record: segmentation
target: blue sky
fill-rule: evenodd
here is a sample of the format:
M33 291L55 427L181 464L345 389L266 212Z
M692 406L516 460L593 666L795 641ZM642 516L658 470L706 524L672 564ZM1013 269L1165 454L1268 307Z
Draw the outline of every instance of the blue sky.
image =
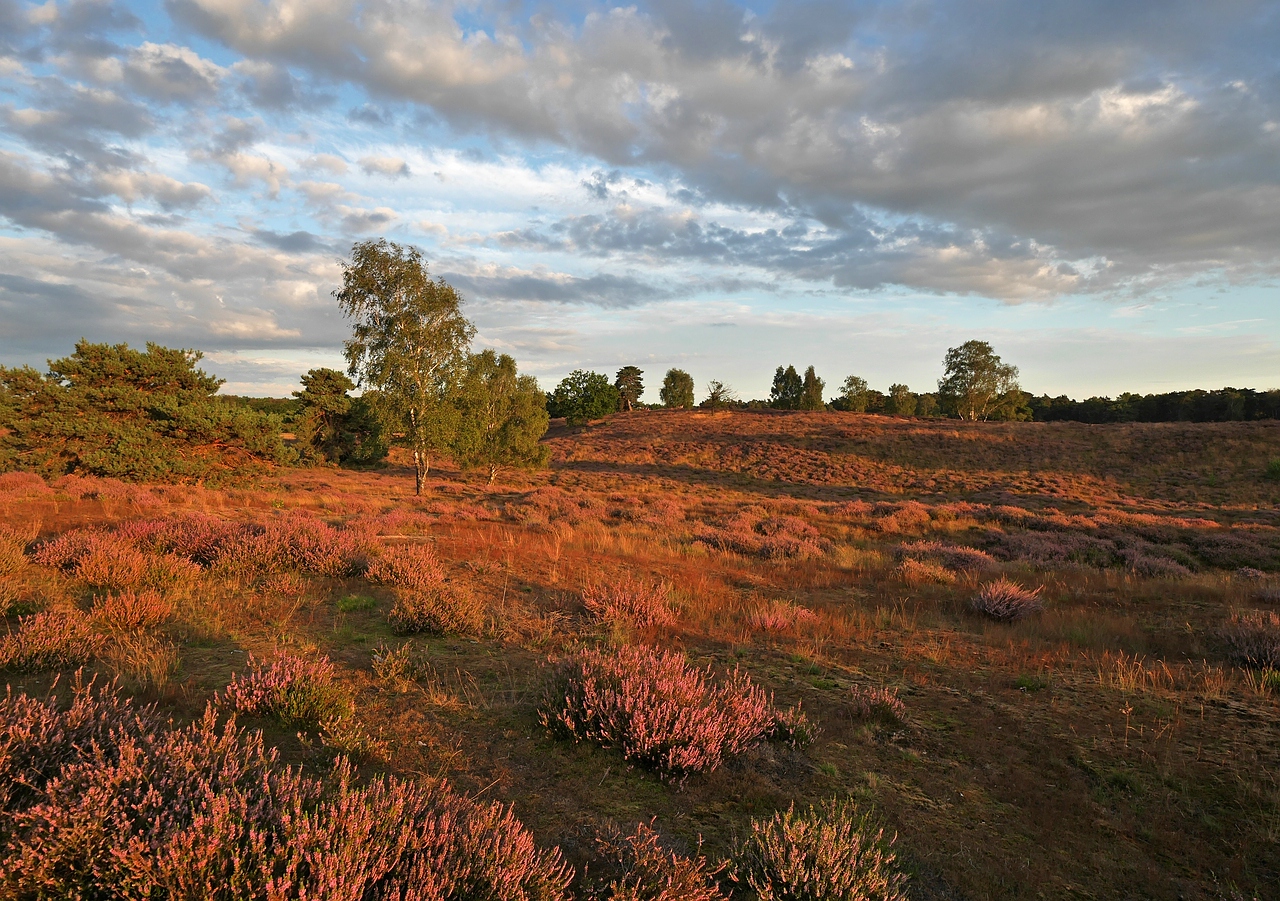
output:
M1280 387L1280 3L1263 3L816 2L759 4L657 2L633 5L343 0L171 0L157 3L0 1L0 362L38 364L68 352L77 338L198 347L232 392L285 394L308 367L338 364L346 328L331 297L352 242L378 236L421 247L433 270L462 290L481 345L504 350L549 388L571 369L641 365L653 387L671 365L763 397L777 364L814 365L833 389L847 374L929 390L946 349L974 337L990 340L1033 392L1088 394L1224 386Z

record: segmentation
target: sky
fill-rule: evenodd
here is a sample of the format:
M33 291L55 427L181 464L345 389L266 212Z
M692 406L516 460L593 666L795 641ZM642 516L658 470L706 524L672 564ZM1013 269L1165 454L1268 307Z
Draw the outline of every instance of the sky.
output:
M199 348L229 393L286 395L312 366L343 368L341 345L349 330L332 296L353 243L379 237L420 248L433 273L460 289L480 347L509 353L547 389L571 370L641 366L651 402L668 367L729 384L743 397L765 397L777 365L814 366L832 395L847 375L932 390L947 348L978 337L1019 368L1025 390L1077 396L1222 386L1280 389L1280 2L959 0L635 3L391 0L0 1L0 365L35 364L70 353L77 339Z

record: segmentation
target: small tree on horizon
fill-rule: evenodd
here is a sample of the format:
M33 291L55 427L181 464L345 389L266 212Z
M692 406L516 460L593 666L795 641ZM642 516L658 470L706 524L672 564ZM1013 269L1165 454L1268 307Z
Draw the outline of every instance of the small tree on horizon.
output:
M619 394L620 408L627 411L632 411L635 405L643 394L643 371L635 366L630 365L622 368L617 373L614 385Z
M1003 363L987 341L969 340L959 347L949 348L944 358L944 377L938 381L939 403L943 411L967 420L1016 419L1023 397L1017 381L1018 367Z
M917 398L907 385L898 383L890 386L889 393L885 403L885 413L890 415L915 416L917 408Z
M805 384L793 365L788 365L785 369L781 366L777 367L771 388L770 403L774 408L789 410L798 409L801 401Z
M816 376L815 368L811 365L806 369L803 380L801 393L797 406L799 410L818 411L825 409L823 398L824 380Z
M575 370L560 382L548 398L547 405L550 416L563 416L570 425L581 425L591 420L600 419L617 410L619 403L619 392L605 375L593 371Z
M670 409L691 409L695 406L694 391L694 381L691 375L680 369L672 368L667 371L660 392L660 399L664 406Z
M738 400L737 394L732 387L717 380L711 380L708 385L708 397L698 405L703 409L718 410L726 407Z
M487 468L489 485L493 483L500 468L505 466L533 469L546 465L550 450L539 443L547 429L549 418L545 404L545 396L532 376L518 374L516 363L511 356L487 349L481 353L469 355L458 383L455 400L458 410L458 425L451 448L454 461L464 470L480 467Z
M869 387L866 380L856 375L850 375L844 380L838 400L842 409L846 411L862 413L866 412L869 398Z
M424 478L429 470L431 454L448 449L458 423L456 409L450 401L452 382L476 328L460 312L461 296L442 279L432 280L417 247L405 247L382 239L355 243L350 262L343 262L343 287L333 293L343 313L354 321L352 338L343 344L349 373L362 386L376 390L378 414L413 452L416 494L420 495Z

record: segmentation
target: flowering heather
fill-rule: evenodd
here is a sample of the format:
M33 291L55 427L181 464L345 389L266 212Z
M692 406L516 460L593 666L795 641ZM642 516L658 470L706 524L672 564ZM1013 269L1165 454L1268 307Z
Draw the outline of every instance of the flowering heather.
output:
M994 619L1002 621L1014 621L1041 610L1042 606L1039 598L1040 588L1032 590L1027 589L1017 583L1002 577L997 580L984 584L970 602L971 609Z
M647 583L626 576L611 582L600 582L584 588L581 601L588 612L599 621L628 623L642 629L673 624L676 619L676 612L671 602L669 588L665 583Z
M990 568L995 564L995 560L986 552L966 546L948 544L940 541L917 541L901 545L901 552L904 558L936 563L953 570L980 570Z
M1280 669L1280 614L1273 611L1252 611L1234 614L1228 624L1221 629L1221 636L1227 646L1230 658L1239 665L1262 669Z
M282 543L287 546L294 566L303 571L331 577L342 577L358 575L366 568L372 549L370 543L354 530L338 529L316 519L298 515L281 518L267 524L267 532L278 534Z
M612 506L610 516L624 522L628 522L659 527L669 527L683 520L685 515L684 508L676 501L667 497L642 497L614 495L610 500Z
M907 901L907 881L893 849L897 835L886 838L883 829L874 828L867 814L860 814L853 803L834 800L798 813L793 805L784 813L778 813L768 820L752 820L750 835L735 854L731 879L739 886L754 892L758 901Z
M907 716L906 706L899 697L897 690L886 687L874 687L854 686L850 692L850 698L855 716L864 720L878 721L887 725L900 725L906 722Z
M737 668L715 683L709 670L696 669L679 654L642 647L625 647L612 651L592 649L581 650L561 665L539 713L543 724L572 738L620 750L625 759L675 777L713 770L728 757L739 754L769 737L775 729L776 712L769 696Z
M892 534L921 532L928 528L931 522L929 508L924 504L914 501L907 501L900 504L877 504L878 511L884 514L876 521L875 526L879 531Z
M34 473L19 471L0 473L0 499L9 500L53 495L55 493L40 476Z
M596 872L588 871L587 897L601 901L724 901L724 896L713 882L719 868L709 868L703 856L690 858L664 848L658 833L648 825L639 822L632 833L626 834L616 827L603 829L596 839L597 858L591 863Z
M213 710L185 729L159 725L150 710L138 714L107 690L96 695L82 688L69 709L10 695L0 706L0 835L8 847L0 894L16 898L323 898L327 901L487 899L494 901L564 901L572 873L556 851L541 851L508 807L474 802L455 794L445 782L426 784L381 777L357 786L349 766L340 760L331 777L321 781L280 765L275 751L265 748L260 734L219 723Z
M790 515L774 515L763 507L754 505L742 509L717 527L702 525L695 533L696 541L716 549L770 559L802 559L821 556L831 549L830 541L821 537L817 529L801 518Z
M806 625L817 623L818 615L808 608L783 599L773 599L752 611L750 621L753 628L760 631L773 632L784 632Z
M111 478L71 474L57 480L52 484L57 490L75 500L91 499L124 501L139 507L157 505L159 501L152 492L144 487L130 484Z
M592 495L584 493L571 494L560 488L552 486L545 486L534 490L525 495L518 504L508 508L509 514L519 521L531 524L538 524L562 520L574 525L589 522L601 522L608 516L608 509L604 503Z
M365 578L374 583L412 590L427 590L439 588L444 582L444 572L433 550L428 545L415 543L407 545L399 545L388 548L370 561L365 572Z
M73 530L41 545L33 555L33 560L39 564L58 568L94 587L112 590L129 590L147 587L159 589L181 587L199 577L199 567L174 554L149 554L139 550L129 541L114 533L95 530Z
M119 632L152 629L170 620L174 612L174 601L153 590L125 591L97 597L91 611L91 618L106 630Z
M79 613L46 611L21 618L17 629L0 638L0 668L22 672L37 672L61 670L84 665L94 657L101 645L101 638L94 633Z
M317 727L334 717L348 716L352 709L352 702L348 694L338 683L334 666L326 657L310 658L285 654L268 663L249 659L249 671L234 678L224 691L222 697L227 705L236 712L253 716L274 717L289 724Z

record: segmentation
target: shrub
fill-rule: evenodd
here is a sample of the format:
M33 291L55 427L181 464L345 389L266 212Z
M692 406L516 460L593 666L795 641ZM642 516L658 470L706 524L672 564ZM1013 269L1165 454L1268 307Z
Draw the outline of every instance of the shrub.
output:
M815 623L818 619L818 615L808 608L783 599L774 599L752 611L750 618L751 625L757 630L778 632L791 630L799 626Z
M154 590L125 591L96 598L91 613L92 619L108 631L125 632L155 628L171 619L174 612L174 602Z
M358 786L348 765L340 760L329 779L317 779L280 765L276 752L265 747L260 734L219 723L213 710L185 729L160 725L150 710L136 712L109 689L94 694L80 687L69 709L10 695L0 705L0 832L8 849L0 890L5 897L112 898L326 898L334 901L476 899L499 901L565 901L572 874L557 851L540 851L529 833L502 804L481 804L455 794L445 782L423 784L380 777Z
M268 664L249 658L249 672L233 678L223 693L224 700L234 711L249 715L276 718L288 724L317 727L331 719L348 715L352 710L352 702L348 694L337 682L335 667L326 657L308 658L285 654Z
M906 722L907 716L906 704L899 698L897 690L884 687L872 687L854 686L851 690L850 694L854 715L861 719L877 721L885 725L898 726Z
M600 901L724 901L724 896L712 882L719 869L709 869L706 860L701 855L691 858L663 848L658 833L648 825L639 822L632 833L626 835L616 827L606 828L596 837L597 870L587 887L588 897Z
M671 602L668 585L661 583L651 584L623 576L616 581L591 585L583 590L582 601L585 608L597 621L629 623L639 629L670 625L676 621L676 613Z
M424 543L390 547L370 561L364 575L370 582L418 591L436 589L444 584L444 573L434 551Z
M750 835L735 853L731 879L743 889L749 889L762 901L906 901L907 880L893 849L897 835L887 838L882 828L873 827L868 814L860 814L852 803L833 800L798 814L793 803L786 813L778 813L768 821L752 820Z
M0 499L9 500L27 497L52 496L56 492L45 483L44 479L35 473L17 471L13 472L0 473Z
M199 568L178 555L146 553L137 549L127 536L94 530L76 530L63 534L39 547L32 558L38 563L58 568L94 587L110 590L173 589L187 585L199 577Z
M40 672L66 669L82 666L92 660L101 645L101 638L91 631L81 615L74 613L47 611L20 618L18 630L7 633L0 641L0 668L23 672Z
M980 570L992 567L996 561L986 552L971 547L947 544L939 541L917 541L912 543L902 545L901 552L906 559L936 562L952 570Z
M774 515L762 506L750 506L741 510L718 527L704 526L694 534L697 541L717 549L770 559L804 559L825 554L832 548L830 541L822 537L814 526L799 517L788 515Z
M956 575L939 563L919 560L908 556L895 568L895 572L902 581L910 585L918 585L927 583L944 584L953 584L956 580Z
M1229 623L1221 629L1221 635L1227 646L1229 657L1239 665L1262 669L1280 668L1280 614L1272 611L1252 611L1233 614Z
M388 619L393 629L400 634L433 633L451 633L474 634L483 630L485 619L485 608L470 592L449 590L446 586L441 585L433 588L419 589L397 589Z
M642 647L624 647L612 652L587 648L570 657L558 669L539 712L542 724L575 739L618 749L628 761L677 777L715 769L728 757L742 753L772 735L777 726L776 711L769 697L737 668L717 682L712 681L710 668L703 671L689 664L681 655Z
M1039 598L1040 588L1029 590L1014 582L1003 577L997 580L984 584L970 602L971 609L1000 621L1014 621L1041 610L1042 606Z
M1264 471L1264 478L1274 481L1280 481L1280 458L1273 459L1268 462Z

